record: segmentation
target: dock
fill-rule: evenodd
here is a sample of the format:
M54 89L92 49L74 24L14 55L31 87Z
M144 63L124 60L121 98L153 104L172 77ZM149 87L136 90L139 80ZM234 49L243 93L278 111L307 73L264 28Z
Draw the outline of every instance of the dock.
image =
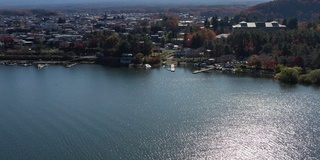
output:
M76 65L78 63L71 63L73 64L69 64L64 67L69 68L70 68Z
M205 72L215 69L213 68L215 67L211 66L209 67L203 68L199 70L196 70L192 73L195 74Z

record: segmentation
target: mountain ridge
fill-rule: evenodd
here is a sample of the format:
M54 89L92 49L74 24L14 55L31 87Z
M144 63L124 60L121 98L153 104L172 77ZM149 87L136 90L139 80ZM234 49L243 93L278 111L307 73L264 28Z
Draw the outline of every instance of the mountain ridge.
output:
M80 0L76 1L74 0L54 1L48 2L40 0L31 0L27 1L15 0L7 1L9 0L0 0L1 4L0 9L23 9L46 8L63 8L68 7L79 8L77 7L83 8L87 7L92 8L96 7L101 8L105 6L108 7L120 7L143 6L156 6L160 5L160 6L183 5L219 5L223 4L224 5L228 4L232 5L235 4L239 4L254 5L259 3L269 1L267 0L247 0L243 1L239 0L226 0L222 1L218 0L178 0L174 1L168 0L157 1L151 0L134 0L136 1L128 0L96 0L92 1L86 0Z

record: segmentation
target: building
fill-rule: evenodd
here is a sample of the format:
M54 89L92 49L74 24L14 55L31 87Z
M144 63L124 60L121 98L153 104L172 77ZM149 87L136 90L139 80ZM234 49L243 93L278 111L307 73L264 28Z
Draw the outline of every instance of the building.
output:
M233 25L232 27L232 31L241 30L254 30L259 29L264 31L269 32L281 30L287 29L285 25L282 25L275 21L269 22L247 22L243 21L236 25Z
M225 40L226 39L231 35L229 34L218 34L220 35L216 35L216 42L221 43L223 43Z
M133 55L130 53L123 53L120 59L120 63L123 64L130 64L131 63L133 59Z

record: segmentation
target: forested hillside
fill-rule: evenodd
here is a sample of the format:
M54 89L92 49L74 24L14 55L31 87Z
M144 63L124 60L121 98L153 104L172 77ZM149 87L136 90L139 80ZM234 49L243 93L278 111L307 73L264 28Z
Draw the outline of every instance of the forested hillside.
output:
M32 9L28 10L0 10L0 15L9 16L27 16L34 15L51 16L55 16L59 15L59 12L57 11L42 9Z
M296 17L300 20L307 20L320 16L320 0L274 0L274 1L263 3L250 7L242 12L242 14L257 18L274 19Z

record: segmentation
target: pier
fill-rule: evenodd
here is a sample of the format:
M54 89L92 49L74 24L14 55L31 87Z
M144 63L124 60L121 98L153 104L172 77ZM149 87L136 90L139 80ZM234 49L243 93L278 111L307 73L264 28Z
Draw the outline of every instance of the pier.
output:
M200 70L196 70L192 73L195 74L209 71L214 69L214 66L208 66L210 67L202 68Z
M68 64L64 67L69 68L70 68L76 65L78 63L71 63L73 64Z

